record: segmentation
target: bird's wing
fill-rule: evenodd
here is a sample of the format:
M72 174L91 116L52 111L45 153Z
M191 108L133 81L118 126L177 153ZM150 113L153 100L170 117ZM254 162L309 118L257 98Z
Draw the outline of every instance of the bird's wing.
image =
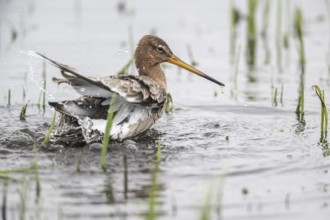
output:
M150 78L143 76L134 76L130 75L126 76L118 76L96 77L86 77L79 73L79 71L71 67L55 61L37 52L36 55L46 60L61 70L62 75L65 79L52 78L55 83L68 83L79 93L84 96L106 98L103 105L109 104L113 93L119 94L119 97L130 103L139 104L146 106L158 106L163 104L166 98L166 90L160 86Z
M55 109L63 114L79 119L86 117L87 117L95 119L105 119L107 116L109 105L103 105L103 102L107 99L105 98L83 96L79 98L74 100L68 100L57 102L49 102L49 105L55 108ZM123 103L123 99L117 99L116 103L114 103L114 112L115 112L119 111Z

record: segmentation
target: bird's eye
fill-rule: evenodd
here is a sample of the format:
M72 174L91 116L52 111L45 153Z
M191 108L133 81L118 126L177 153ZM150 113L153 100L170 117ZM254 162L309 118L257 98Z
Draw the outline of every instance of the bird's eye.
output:
M163 53L164 53L164 51L163 47L159 46L156 48L158 52Z

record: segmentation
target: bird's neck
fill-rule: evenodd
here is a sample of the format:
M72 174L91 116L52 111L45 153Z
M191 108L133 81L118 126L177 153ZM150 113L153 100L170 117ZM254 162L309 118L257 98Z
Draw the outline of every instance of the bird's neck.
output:
M156 82L156 83L167 91L167 84L165 75L160 65L160 64L155 65L151 67L150 66L148 67L144 65L143 66L139 66L138 63L136 66L138 70L139 74L139 75L143 75L149 77Z

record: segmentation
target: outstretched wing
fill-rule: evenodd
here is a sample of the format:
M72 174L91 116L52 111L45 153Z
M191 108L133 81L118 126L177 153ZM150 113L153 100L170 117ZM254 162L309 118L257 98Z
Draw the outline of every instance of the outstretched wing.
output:
M117 94L118 96L114 109L115 114L111 136L120 139L131 136L150 128L161 115L164 103L166 99L166 90L149 78L144 76L119 76L97 77L85 77L77 70L69 66L57 62L39 53L36 53L32 55L42 58L59 68L64 79L53 78L53 81L59 84L66 83L72 86L72 87L83 96L75 100L68 100L60 102L49 102L50 105L63 114L79 120L84 119L93 121L96 130L100 130L104 129L104 125L110 103L114 94ZM100 124L99 128L96 127Z
M46 60L55 66L59 68L64 79L53 78L53 81L57 83L68 83L79 93L84 96L93 97L105 98L103 105L109 105L113 93L117 93L121 99L133 104L139 104L145 106L150 106L150 107L162 105L166 98L166 90L149 78L144 76L134 76L130 75L126 76L118 76L96 77L86 77L79 73L79 71L71 67L55 61L37 52L36 55Z

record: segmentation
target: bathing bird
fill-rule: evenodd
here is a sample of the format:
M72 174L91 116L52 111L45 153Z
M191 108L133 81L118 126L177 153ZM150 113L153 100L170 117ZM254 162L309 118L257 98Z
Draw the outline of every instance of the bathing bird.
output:
M57 135L65 139L73 133L61 132L66 127L74 126L77 130L81 130L85 142L101 141L105 131L106 121L110 103L113 103L113 118L110 136L112 140L122 140L136 136L151 128L163 114L167 95L167 83L165 75L161 67L162 63L167 62L176 65L213 82L220 86L224 86L224 84L209 76L186 63L174 55L172 51L165 41L156 36L146 35L139 41L134 55L136 68L139 75L114 75L102 77L88 77L83 75L76 69L53 60L40 53L36 55L46 60L59 69L63 78L53 78L54 82L59 84L66 83L73 87L82 97L74 100L68 100L57 102L49 102L49 105L61 114L61 119L57 129ZM115 103L111 101L116 96Z

